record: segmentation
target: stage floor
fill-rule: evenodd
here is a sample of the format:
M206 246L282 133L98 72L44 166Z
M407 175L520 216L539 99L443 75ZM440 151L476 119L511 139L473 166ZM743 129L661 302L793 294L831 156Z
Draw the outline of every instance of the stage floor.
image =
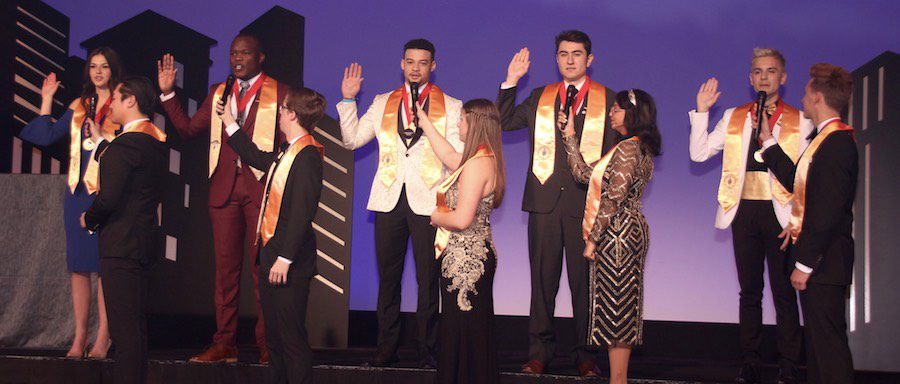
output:
M63 358L64 351L46 350L0 350L0 384L15 383L71 383L75 384L108 382L112 360L95 361ZM207 383L226 384L265 383L268 379L267 367L256 363L258 356L254 348L246 348L241 351L239 363L204 365L185 362L197 350L152 350L150 354L149 384ZM414 352L402 351L400 364L395 368L369 368L361 366L373 353L372 349L350 349L346 350L315 350L315 383L352 383L429 384L435 381L434 371L414 367ZM633 358L630 383L731 383L738 366L724 363L653 358L638 355ZM559 358L560 362L550 367L550 374L542 375L523 374L515 372L525 357L501 354L502 383L542 384L547 383L561 384L590 382L605 383L605 378L586 380L576 376L575 369ZM900 374L858 372L857 383L883 384L900 382ZM777 368L773 366L763 366L763 382L774 382ZM608 373L603 363L603 372Z

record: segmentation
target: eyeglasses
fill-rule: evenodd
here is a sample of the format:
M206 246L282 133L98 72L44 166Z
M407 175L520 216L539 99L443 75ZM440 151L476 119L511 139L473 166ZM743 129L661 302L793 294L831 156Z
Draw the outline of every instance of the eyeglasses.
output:
M288 111L289 109L289 107L285 105L279 105L278 109L281 111Z

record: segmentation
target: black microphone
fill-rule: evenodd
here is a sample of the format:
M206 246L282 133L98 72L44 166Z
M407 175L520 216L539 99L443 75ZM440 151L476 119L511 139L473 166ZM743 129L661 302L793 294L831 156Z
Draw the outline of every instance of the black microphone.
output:
M231 96L233 86L235 81L235 76L230 73L226 80L225 85L224 91L222 96L221 101L226 107L229 96Z
M94 93L88 100L88 109L86 118L92 120L95 118L98 101L98 95ZM86 128L83 134L84 137L87 138L93 137L91 132L90 129Z
M752 139L757 140L759 136L759 133L762 128L762 119L764 111L767 94L765 91L759 91L757 95L756 111L757 125L752 132Z
M412 118L414 125L418 128L419 124L417 114L417 103L419 96L419 82L410 82L411 95L412 107L411 105L412 114Z
M567 90L567 94L565 102L565 107L564 109L567 116L569 112L575 99L577 94L577 90L574 86L570 86Z

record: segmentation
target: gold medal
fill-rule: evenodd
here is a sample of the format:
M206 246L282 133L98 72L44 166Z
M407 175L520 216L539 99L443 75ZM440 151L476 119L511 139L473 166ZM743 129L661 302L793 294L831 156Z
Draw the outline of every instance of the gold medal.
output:
M764 163L764 161L762 155L763 151L762 149L755 151L753 156L755 160L759 163Z
M92 151L96 149L97 145L92 139L88 138L82 141L82 146L84 150L88 151Z

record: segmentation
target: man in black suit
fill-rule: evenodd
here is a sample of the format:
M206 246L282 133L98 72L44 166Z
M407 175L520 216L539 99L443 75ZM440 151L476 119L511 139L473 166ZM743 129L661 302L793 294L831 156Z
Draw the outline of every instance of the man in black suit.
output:
M556 59L563 81L534 89L522 104L515 104L517 82L528 72L530 54L527 48L520 50L510 62L506 81L501 86L497 101L501 115L502 129L508 131L528 128L532 139L532 148L523 201L523 210L529 212L528 238L531 273L531 298L529 324L529 360L521 369L527 373L543 373L555 354L556 342L553 321L564 250L576 330L576 342L573 352L575 362L582 376L595 376L598 371L586 344L589 312L588 263L582 255L585 243L582 237L582 222L585 208L586 186L576 182L568 168L563 138L556 124L559 111L567 105L574 111L576 132L586 161L593 164L619 141L619 135L604 122L615 98L615 92L591 80L586 73L593 60L590 38L584 32L572 30L560 33L556 38Z
M114 383L142 383L146 381L147 358L147 340L145 310L149 269L157 258L160 239L157 211L162 195L162 183L168 163L168 152L165 134L147 118L154 112L154 88L148 79L141 77L129 77L118 85L112 95L109 116L113 122L123 126L123 133L108 143L102 142L96 151L100 166L100 190L94 202L82 216L82 226L91 231L99 231L99 244L101 275L104 285L110 333L116 347L113 375ZM101 137L95 125L91 122L94 138Z
M795 260L790 282L799 291L805 324L808 377L810 383L853 383L853 364L846 331L845 311L847 290L852 281L854 254L854 241L852 237L853 207L858 177L858 154L852 128L841 122L840 112L847 106L852 89L852 77L845 69L821 62L810 68L811 79L808 83L802 101L804 112L816 125L812 141L795 165L774 141L765 121L759 139L764 140L762 158L783 185L793 185L794 199L790 223L780 237L785 237L783 248L792 243L791 256Z
M326 102L323 96L312 90L291 87L279 109L279 126L287 141L280 150L273 152L262 152L240 128L231 114L231 110L219 105L217 110L226 126L227 142L242 159L256 169L269 169L257 230L259 284L260 298L265 323L271 370L275 383L312 383L312 356L305 325L310 282L316 271L316 238L312 225L317 209L322 189L324 149L311 134L324 113Z

